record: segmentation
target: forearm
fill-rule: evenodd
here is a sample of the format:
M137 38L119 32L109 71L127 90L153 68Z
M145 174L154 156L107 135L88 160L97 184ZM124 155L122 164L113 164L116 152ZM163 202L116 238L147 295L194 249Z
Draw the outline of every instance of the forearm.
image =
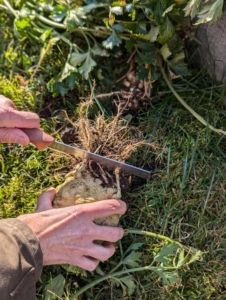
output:
M26 300L35 299L35 284L41 274L43 257L38 238L28 226L18 219L4 219L0 221L0 298L3 300L11 299Z

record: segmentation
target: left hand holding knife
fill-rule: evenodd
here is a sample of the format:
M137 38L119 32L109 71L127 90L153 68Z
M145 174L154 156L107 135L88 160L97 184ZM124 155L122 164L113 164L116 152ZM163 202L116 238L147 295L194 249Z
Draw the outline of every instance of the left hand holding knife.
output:
M9 99L1 95L0 96L0 143L15 143L20 144L25 146L30 143L34 144L40 151L44 149L54 142L54 138L46 133L39 129L40 125L40 120L37 114L31 112L19 111L17 109L13 102Z

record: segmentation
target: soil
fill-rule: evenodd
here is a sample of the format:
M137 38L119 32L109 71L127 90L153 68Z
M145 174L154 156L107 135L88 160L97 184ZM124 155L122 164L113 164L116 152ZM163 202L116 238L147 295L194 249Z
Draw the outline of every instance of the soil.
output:
M147 183L147 180L145 179L120 172L120 182L122 193L122 194L131 190L134 190L138 188ZM108 182L103 181L103 185L104 187L108 186L109 187L115 184L116 180L114 172L114 170L110 169L109 168L105 166L101 166L101 170L99 166L96 162L92 161L89 164L89 169L94 176L97 177L102 178L101 173L103 170L106 175ZM66 128L63 133L61 137L61 138L64 143L73 145L73 143L77 143L78 141L78 135L75 130L74 128ZM149 164L146 164L143 168L147 170L150 170L151 173L164 167L164 165L160 166L156 166L156 165L153 159ZM74 168L74 163L73 166Z
M39 116L42 118L47 119L51 117L53 112L54 111L58 109L63 107L63 99L62 97L58 97L54 98L50 96L48 97L47 97L42 105L41 110L39 112Z

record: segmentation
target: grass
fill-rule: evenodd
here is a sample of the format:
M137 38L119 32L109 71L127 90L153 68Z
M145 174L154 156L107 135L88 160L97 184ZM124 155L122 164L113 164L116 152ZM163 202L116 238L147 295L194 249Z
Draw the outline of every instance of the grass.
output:
M128 204L128 211L121 221L122 226L126 228L146 230L167 236L185 245L194 247L204 252L203 260L180 270L181 283L176 285L164 286L161 279L154 273L150 271L143 271L134 273L136 289L132 295L128 295L128 289L122 297L122 288L111 280L106 280L86 291L82 299L135 299L225 299L226 236L225 232L226 192L225 180L226 174L225 138L203 126L179 104L168 90L164 82L161 82L153 97L152 105L140 111L137 116L137 123L156 147L149 149L143 148L132 158L131 162L139 161L140 165L150 164L153 169L152 179L148 183L125 195L124 199ZM66 171L64 158L56 157L50 150L38 151L31 146L26 147L1 145L1 196L0 201L2 217L14 217L22 213L33 211L37 196L49 186L56 186L62 179ZM142 243L138 251L142 253L142 259L141 266L148 265L153 258L153 252L162 245L159 239L144 237L134 234L130 234L121 241L114 257L106 263L101 263L100 270L84 277L79 277L75 274L65 271L61 266L49 267L44 268L43 274L37 287L37 299L44 299L44 288L50 278L62 274L66 280L63 299L68 299L81 287L100 278L103 274L107 274L115 267L131 244ZM200 76L196 82L179 80L173 84L185 101L207 120L219 128L225 128L224 107L224 86L213 85L206 76ZM42 122L49 132L54 132L56 128L57 117L52 120ZM26 105L26 101L20 104L21 108Z
M131 122L144 132L146 138L154 147L143 147L131 158L130 163L137 163L141 166L149 166L152 170L152 178L148 183L137 188L123 196L128 205L128 210L121 220L122 227L132 230L145 230L166 236L186 246L191 246L203 252L203 260L182 267L179 271L180 282L165 286L162 279L153 271L144 269L125 275L121 281L114 277L100 282L86 290L78 299L106 300L127 299L167 300L226 299L226 224L226 144L225 137L204 126L197 120L177 101L163 79L154 84L151 104L145 108L139 109ZM0 218L7 218L34 211L38 195L50 186L57 186L63 179L72 164L69 160L49 150L39 151L31 146L24 147L13 145L0 145ZM84 272L82 276L67 270L62 266L45 267L37 286L37 299L73 299L73 295L86 285L114 272L124 272L126 265L122 263L128 253L134 253L131 262L139 268L149 265L164 246L162 239L130 233L121 240L115 254L107 263L101 263L99 268L93 273ZM185 101L192 108L215 128L226 129L225 92L226 85L220 85L210 80L203 70L195 70L193 66L193 75L187 79L181 78L173 81L174 88ZM3 77L0 78L0 92L13 99L20 109L40 111L43 100L50 96L42 86L42 82L37 80L34 85L27 88L21 88L17 81L13 79L18 69L13 65L7 65L3 54L12 37L10 33L4 35L5 43L1 52L0 63L9 80ZM70 116L77 117L77 109L78 100L71 92L52 112L52 118L42 120L42 127L56 136L59 128L67 123L60 112L64 108ZM109 111L104 102L99 100L103 108ZM47 290L53 291L47 294ZM54 293L60 295L54 297Z

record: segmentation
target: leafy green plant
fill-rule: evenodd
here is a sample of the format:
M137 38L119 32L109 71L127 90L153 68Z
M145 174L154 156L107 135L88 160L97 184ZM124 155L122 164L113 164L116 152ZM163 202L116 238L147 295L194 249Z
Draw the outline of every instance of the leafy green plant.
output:
M126 49L133 54L138 64L137 75L140 80L153 81L159 77L157 65L156 53L160 53L173 73L185 76L189 74L184 60L183 45L183 38L180 34L181 29L190 22L190 17L197 24L214 21L222 15L223 5L223 0L214 0L209 3L198 0L160 0L112 1L108 0L102 1L34 1L25 1L21 0L15 1L2 0L0 7L14 16L14 34L24 43L34 45L39 44L41 56L34 67L29 62L29 56L24 50L25 68L30 65L31 79L41 66L46 55L51 52L53 48L63 52L63 61L49 79L48 88L55 95L60 94L65 95L67 91L74 88L81 78L89 79L91 72L95 71L97 77L102 78L101 61L103 57L118 56L117 48L122 50Z
M169 286L181 284L181 279L178 271L184 267L188 268L188 266L194 262L202 259L202 252L191 247L187 247L162 235L144 231L128 229L125 234L138 234L157 238L163 240L162 244L155 244L153 251L153 261L148 265L142 267L142 251L138 251L143 245L143 243L133 243L127 248L118 264L107 274L103 274L103 276L98 278L79 289L75 294L70 297L70 299L78 299L78 297L89 289L106 280L110 280L111 287L121 287L123 296L129 295L130 296L136 291L136 280L134 276L136 272L151 271L155 273L162 280L164 285ZM64 279L62 275L59 275L53 279L51 279L45 290L52 288L51 293L61 297L63 294L62 284Z

